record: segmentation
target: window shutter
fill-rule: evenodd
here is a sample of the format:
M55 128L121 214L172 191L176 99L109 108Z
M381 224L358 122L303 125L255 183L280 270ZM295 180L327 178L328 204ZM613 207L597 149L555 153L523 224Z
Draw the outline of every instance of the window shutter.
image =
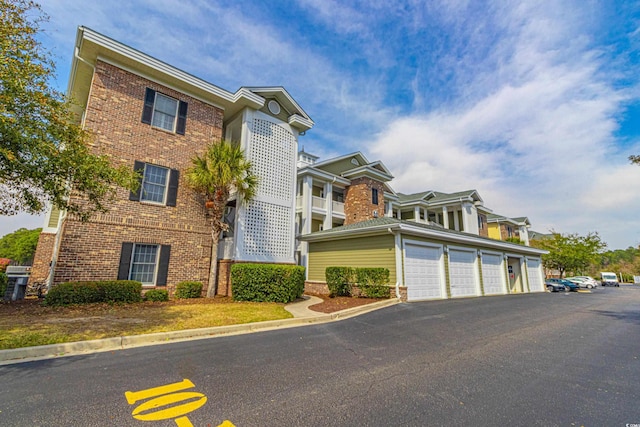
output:
M119 265L118 275L117 280L128 280L132 253L133 249L133 243L123 242L122 245L120 260Z
M140 201L140 195L142 191L142 183L145 164L144 162L136 161L134 163L134 172L139 172L138 181L138 188L135 192L131 191L130 193L129 200L136 201Z
M179 179L179 171L175 169L170 169L169 183L167 197L166 206L176 206L177 196L178 183Z
M178 117L176 129L176 133L183 135L185 134L186 126L187 109L188 105L186 102L180 101L178 111Z
M156 286L166 286L167 282L168 269L169 263L171 245L162 245L161 248L159 262L157 277L156 282Z
M156 92L152 89L146 87L144 104L142 116L141 122L147 124L151 124L151 123Z

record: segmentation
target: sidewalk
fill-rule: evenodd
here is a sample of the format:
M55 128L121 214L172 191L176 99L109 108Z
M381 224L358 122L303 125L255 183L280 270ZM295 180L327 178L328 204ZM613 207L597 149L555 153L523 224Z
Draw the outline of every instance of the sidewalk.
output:
M235 335L283 328L287 328L341 320L389 306L397 304L399 299L390 299L326 314L309 310L309 306L323 301L317 297L304 295L302 301L297 301L286 305L285 309L293 314L294 318L245 324L167 332L139 335L108 338L96 340L28 347L6 350L0 350L0 365L4 365L76 355L118 350L137 347L216 337L221 336Z

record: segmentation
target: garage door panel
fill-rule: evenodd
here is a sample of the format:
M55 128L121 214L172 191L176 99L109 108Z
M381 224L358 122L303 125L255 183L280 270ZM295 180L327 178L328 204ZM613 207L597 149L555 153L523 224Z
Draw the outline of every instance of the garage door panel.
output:
M465 296L474 296L478 294L477 287L477 278L475 262L476 258L476 252L449 249L449 268L451 295L452 297Z
M441 283L441 260L442 256L441 249L437 247L431 247L409 244L405 244L405 284L407 287L407 300L412 301L431 299L442 298Z
M502 262L502 256L498 254L483 254L482 259L482 270L484 290L485 295L506 294L506 286Z
M527 259L527 266L530 292L542 292L544 289L543 284L540 267L540 260L536 259Z

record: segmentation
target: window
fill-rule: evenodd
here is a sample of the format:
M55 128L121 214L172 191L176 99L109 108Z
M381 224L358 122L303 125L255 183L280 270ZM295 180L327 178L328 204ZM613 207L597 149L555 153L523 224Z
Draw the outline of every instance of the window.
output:
M179 175L179 171L177 170L138 161L134 162L134 169L139 175L139 186L137 192L131 192L129 199L133 201L143 201L166 205L167 206L176 206Z
M484 228L484 217L480 215L477 216L478 222L478 228L479 230L483 230Z
M156 92L154 89L146 88L143 112L142 117L142 122L158 128L184 135L186 127L186 120L188 105L187 103Z
M138 244L134 244L129 276L129 280L141 281L144 284L155 284L155 278L158 254L158 245Z
M148 243L137 243L123 242L122 247L118 273L118 280L131 280L140 281L143 285L152 286L166 286L170 253L171 246Z
M177 100L170 98L161 94L157 94L156 96L151 125L170 131L174 131L174 128L176 120L178 104Z
M140 199L142 201L149 201L164 204L166 194L169 168L167 168L156 166L149 164L145 164L144 172L142 182L142 191Z
M378 189L374 188L372 188L372 204L377 205L378 205Z

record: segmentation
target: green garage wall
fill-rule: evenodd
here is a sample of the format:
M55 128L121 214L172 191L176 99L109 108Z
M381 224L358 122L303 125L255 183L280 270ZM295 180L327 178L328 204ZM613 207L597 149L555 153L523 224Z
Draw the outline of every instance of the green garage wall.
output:
M396 280L394 235L390 235L362 237L358 238L309 243L309 257L308 280L325 282L325 268L332 266L365 267L381 267L388 268L390 272L390 283L394 284Z

